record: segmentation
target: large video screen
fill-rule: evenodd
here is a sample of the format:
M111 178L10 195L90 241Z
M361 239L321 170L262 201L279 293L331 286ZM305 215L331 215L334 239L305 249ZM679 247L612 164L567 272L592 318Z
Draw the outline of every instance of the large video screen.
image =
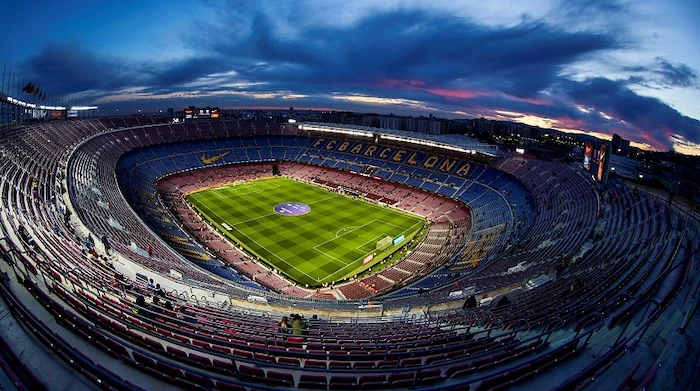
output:
M592 148L592 143L588 142L585 145L584 154L584 158L583 163L584 169L589 170L590 170L592 153L593 146Z
M599 150L598 156L598 160L597 165L598 163L597 179L602 182L606 180L608 157L607 148L607 144L601 144Z
M184 111L184 118L187 119L193 119L195 114L195 112L194 108L186 108Z

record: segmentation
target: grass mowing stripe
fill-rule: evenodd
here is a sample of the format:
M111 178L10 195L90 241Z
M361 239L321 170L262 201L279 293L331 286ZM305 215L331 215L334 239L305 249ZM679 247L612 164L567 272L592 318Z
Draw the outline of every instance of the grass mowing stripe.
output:
M242 184L201 191L186 196L200 213L227 236L300 284L315 286L340 280L363 269L362 262L367 255L373 252L376 241L387 235L394 237L404 234L407 242L424 226L424 219L404 212L329 192L322 188L285 178L276 177ZM274 205L288 202L299 202L311 206L311 210L306 214L299 216L283 216L273 212ZM395 246L385 252L377 255L377 262L397 250L399 246Z

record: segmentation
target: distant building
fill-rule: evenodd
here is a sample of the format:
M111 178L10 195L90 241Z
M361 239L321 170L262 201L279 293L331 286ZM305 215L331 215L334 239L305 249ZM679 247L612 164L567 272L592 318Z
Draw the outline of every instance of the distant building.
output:
M630 141L623 138L617 134L613 134L611 146L612 148L612 153L618 155L625 154L629 151L630 147Z
M623 156L615 155L611 155L610 167L610 171L621 177L632 179L639 179L640 172L638 170L641 166L641 162Z
M379 128L410 131L438 135L445 134L447 129L446 121L437 119L431 115L430 117L413 117L405 116L383 115L379 117ZM363 126L366 121L363 120Z

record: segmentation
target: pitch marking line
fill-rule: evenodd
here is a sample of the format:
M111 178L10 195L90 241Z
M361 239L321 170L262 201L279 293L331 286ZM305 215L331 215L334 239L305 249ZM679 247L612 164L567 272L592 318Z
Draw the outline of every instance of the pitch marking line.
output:
M222 199L228 199L233 198L238 196L242 196L252 194L259 194L267 191L272 188L281 188L281 186L274 184L268 184L269 187L258 190L251 191L245 192L232 192L233 189L237 187L243 187L253 183L241 183L239 184L234 184L217 188L211 189L212 193ZM226 197L219 194L221 192L230 192L231 194Z
M381 219L375 219L361 226L357 226L338 237L336 232L336 238L328 240L313 247L312 249L344 265L343 267L321 279L314 278L290 263L276 254L268 250L258 242L237 228L235 230L242 234L272 256L280 260L287 265L304 275L318 283L323 280L328 280L333 276L344 270L349 266L353 265L360 260L365 258L366 254L361 256L353 261L347 263L327 253L316 248L327 243L374 222L380 221L397 228L402 228L402 227L385 221ZM253 221L261 218L268 217L278 213L272 213L267 215L261 216L234 224L233 226L247 222ZM339 194L335 194L332 196L309 203L310 204L314 204L325 200L343 196ZM224 222L225 220L218 214L205 205L200 203L200 205L211 212ZM412 229L416 226L425 222L423 221L419 221L403 231L402 233L404 234ZM373 239L358 246L357 250L366 244L375 239ZM381 209L381 207L368 202L367 204ZM353 227L344 227L348 229Z
M271 212L273 213L270 213L246 220L240 221L234 224L230 225L235 226L242 224L251 222L260 219L265 218L276 215L280 215L276 212ZM308 203L307 205L311 205L334 198L341 196L339 195L334 195L329 197L317 200L313 202Z
M349 228L354 228L358 226L348 226L343 228L342 228L336 232L336 236L334 237L338 238L340 233L341 232L347 230Z
M316 248L319 247L336 240L346 235L366 226L378 221L384 221L379 219L374 219L364 224L359 226L355 226L355 228L348 230L341 235L318 244L315 246L311 248L313 249L322 252Z
M367 241L356 247L356 250L366 253L368 252L360 249L362 248L363 247L369 243L374 241L376 242L377 241L384 236L388 236L385 234L380 234L374 238ZM404 228L405 227L389 223L383 220L378 221L382 221L387 225L395 227L395 228L404 229ZM416 224L415 224L408 228L409 230L414 226L418 224Z
M351 262L335 272L325 277L324 279L330 279L330 277L334 276L340 272L340 271L344 270L349 266L354 264L365 257L367 255L364 255ZM418 222L402 232L402 234L404 234L410 231L414 227L419 224L423 224L423 221Z
M262 249L283 262L292 268L296 270L302 274L314 280L318 283L320 280L308 275L303 271L297 268L296 266L289 263L285 260L274 253L268 250L258 242L240 230L235 229L242 234L250 240L255 243ZM215 212L206 206L202 204L200 205L205 208L211 212L216 216L223 221L226 221Z

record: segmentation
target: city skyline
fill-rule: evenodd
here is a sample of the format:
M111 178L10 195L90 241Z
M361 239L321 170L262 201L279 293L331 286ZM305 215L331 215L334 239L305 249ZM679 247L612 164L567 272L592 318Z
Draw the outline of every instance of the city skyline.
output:
M57 4L15 3L0 18L16 38L0 42L0 58L27 78L80 102L100 105L100 115L190 106L305 108L344 110L449 118L484 117L609 138L614 132L644 148L700 155L700 51L692 49L700 30L692 18L700 12L700 5L691 1L649 2L588 0L574 5L564 1L544 0L526 3L490 4L481 2L359 1L348 3L328 1L273 2L155 1L144 4L128 1L107 6L82 1Z

